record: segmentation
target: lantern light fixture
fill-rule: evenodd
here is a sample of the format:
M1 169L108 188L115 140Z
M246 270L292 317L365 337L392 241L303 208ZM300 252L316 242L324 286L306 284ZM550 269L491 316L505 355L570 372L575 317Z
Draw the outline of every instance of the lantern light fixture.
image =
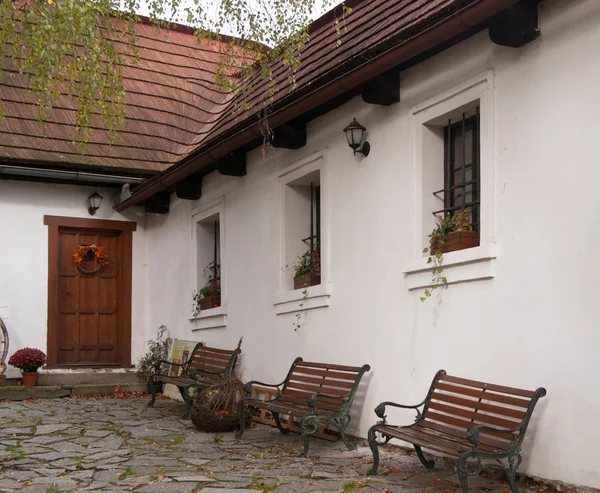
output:
M354 118L352 122L346 127L344 129L349 146L354 150L354 154L359 153L363 154L365 157L369 155L370 149L370 144L366 141L362 144L366 128L363 126Z
M94 215L99 208L100 208L103 198L103 197L96 191L88 197L90 205L88 209L88 211L90 215Z

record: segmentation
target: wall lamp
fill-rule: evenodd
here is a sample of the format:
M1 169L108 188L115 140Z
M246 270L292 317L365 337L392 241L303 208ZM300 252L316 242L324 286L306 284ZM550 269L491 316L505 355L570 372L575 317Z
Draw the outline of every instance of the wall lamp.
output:
M355 155L358 151L358 153L362 153L365 157L369 155L370 149L370 145L366 140L361 146L366 128L356 121L355 117L352 122L346 127L344 129L349 146L353 149Z
M90 205L88 209L88 211L90 215L94 215L98 209L99 209L103 199L103 197L96 191L88 197Z

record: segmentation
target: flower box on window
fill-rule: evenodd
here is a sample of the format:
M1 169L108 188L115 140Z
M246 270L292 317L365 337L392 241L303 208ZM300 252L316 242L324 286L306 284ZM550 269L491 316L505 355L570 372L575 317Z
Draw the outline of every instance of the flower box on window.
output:
M321 284L321 271L320 256L318 251L315 251L311 248L296 260L294 264L294 290L307 288L307 287Z
M476 247L479 245L478 233L475 231L456 231L447 234L442 243L441 241L432 242L430 249L430 253L432 256L439 252L440 253L444 253Z
M303 275L295 276L294 279L294 288L295 290L299 289L303 289L312 286L321 284L321 277L320 273L315 273L311 272L311 273Z
M213 308L215 308L221 306L221 296L219 295L217 296L212 296L205 298L203 298L198 301L200 308L200 310L207 310Z

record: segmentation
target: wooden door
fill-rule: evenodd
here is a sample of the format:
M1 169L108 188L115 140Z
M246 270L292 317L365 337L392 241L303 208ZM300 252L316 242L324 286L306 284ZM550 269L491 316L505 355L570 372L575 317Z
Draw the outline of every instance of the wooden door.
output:
M128 366L130 362L131 310L131 232L120 229L111 221L101 221L103 228L93 220L85 220L88 227L72 227L68 221L61 221L65 225L52 227L50 233L48 359L49 366L78 366L103 367ZM74 262L74 255L81 245L104 247L108 264L98 269L98 261L90 251L79 265Z

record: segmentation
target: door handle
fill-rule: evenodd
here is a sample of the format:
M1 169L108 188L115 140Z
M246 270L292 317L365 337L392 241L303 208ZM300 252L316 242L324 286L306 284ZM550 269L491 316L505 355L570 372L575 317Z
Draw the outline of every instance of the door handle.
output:
M69 295L70 294L70 290L68 288L65 292L65 294Z

